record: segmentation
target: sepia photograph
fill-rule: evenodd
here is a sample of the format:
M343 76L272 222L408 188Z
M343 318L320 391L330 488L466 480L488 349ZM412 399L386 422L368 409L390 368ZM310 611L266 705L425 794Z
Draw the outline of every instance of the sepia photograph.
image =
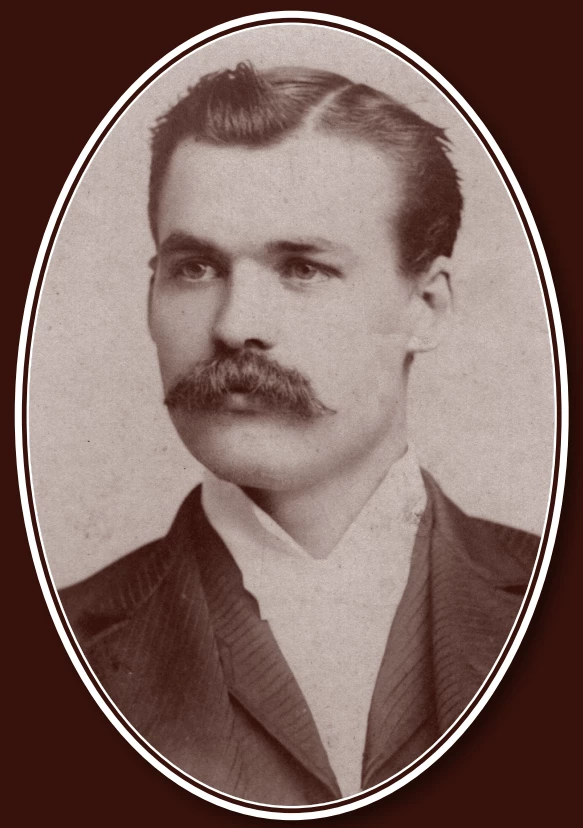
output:
M39 256L26 327L27 368L22 370L29 538L39 535L37 569L51 613L71 659L97 703L134 748L164 774L211 802L245 813L311 818L358 807L386 795L434 763L467 729L495 691L528 625L546 573L561 503L565 458L564 348L550 273L525 198L486 128L445 80L398 44L351 21L305 13L303 20L262 14L181 45L126 92L86 145L58 201Z

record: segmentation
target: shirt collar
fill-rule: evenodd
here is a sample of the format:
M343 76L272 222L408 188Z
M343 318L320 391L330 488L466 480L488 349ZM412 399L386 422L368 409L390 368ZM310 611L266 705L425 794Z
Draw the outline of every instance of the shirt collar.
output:
M239 563L237 551L260 552L261 558L267 551L276 556L301 558L307 561L313 560L312 556L289 535L278 523L259 507L235 484L220 479L205 469L202 488L202 504L207 518ZM418 525L426 504L426 492L414 449L410 445L404 455L392 465L387 474L350 526L331 555L350 537L364 533L373 533L380 522L391 527Z

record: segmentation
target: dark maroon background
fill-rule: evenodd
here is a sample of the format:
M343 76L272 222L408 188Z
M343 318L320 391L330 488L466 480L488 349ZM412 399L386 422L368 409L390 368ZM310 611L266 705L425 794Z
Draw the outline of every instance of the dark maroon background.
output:
M572 441L565 507L548 578L525 641L497 692L475 724L437 764L403 789L365 809L330 819L339 823L431 825L436 821L452 826L570 824L579 810L575 763L579 749L575 726L580 690L576 677L581 648L578 603L581 569L583 488L581 484L581 266L580 192L574 182L574 160L579 160L581 135L574 125L580 106L580 90L574 86L575 19L554 3L541 15L532 3L511 15L510 4L469 4L460 10L434 3L430 11L410 2L398 10L382 3L382 11L320 3L306 8L348 16L385 32L427 60L466 98L491 131L516 174L537 221L551 265L566 334L572 402ZM201 13L198 4L133 7L131 16L122 4L76 7L73 13L50 7L50 13L23 9L5 35L5 47L14 53L2 87L3 133L11 141L2 161L2 184L15 186L2 202L11 209L3 224L4 300L11 305L3 315L4 352L9 355L8 399L12 390L19 329L28 283L44 228L66 176L95 127L119 97L152 63L198 32L234 17L277 8L261 4ZM7 612L3 687L10 692L4 707L3 745L13 776L6 790L17 819L9 824L32 825L43 819L62 825L172 825L182 821L239 826L253 819L217 808L187 793L158 773L125 742L93 702L66 655L43 600L26 541L11 459L5 464L5 533L2 605ZM12 414L9 398L5 407L7 441L11 442Z

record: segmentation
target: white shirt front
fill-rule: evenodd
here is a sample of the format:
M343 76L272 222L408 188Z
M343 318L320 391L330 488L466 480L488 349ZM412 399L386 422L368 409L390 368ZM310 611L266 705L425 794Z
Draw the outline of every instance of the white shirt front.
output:
M344 797L361 789L362 760L371 699L393 618L406 586L415 536L426 502L426 493L417 462L410 448L393 466L329 556L324 559L313 558L239 488L207 472L203 482L202 503L206 516L233 556L242 573L245 588L257 599L262 619L268 621L275 638L307 701Z

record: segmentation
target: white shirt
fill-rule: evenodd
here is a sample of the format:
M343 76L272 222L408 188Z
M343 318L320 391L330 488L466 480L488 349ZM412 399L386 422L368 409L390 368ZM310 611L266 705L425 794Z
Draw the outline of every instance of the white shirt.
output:
M275 638L307 701L344 797L361 790L362 762L371 697L393 619L407 582L413 545L419 523L426 504L426 492L416 459L410 449L393 466L329 556L324 559L313 558L239 488L206 472L203 483L202 503L206 516L233 556L242 573L245 588L257 599L262 619L268 621Z

